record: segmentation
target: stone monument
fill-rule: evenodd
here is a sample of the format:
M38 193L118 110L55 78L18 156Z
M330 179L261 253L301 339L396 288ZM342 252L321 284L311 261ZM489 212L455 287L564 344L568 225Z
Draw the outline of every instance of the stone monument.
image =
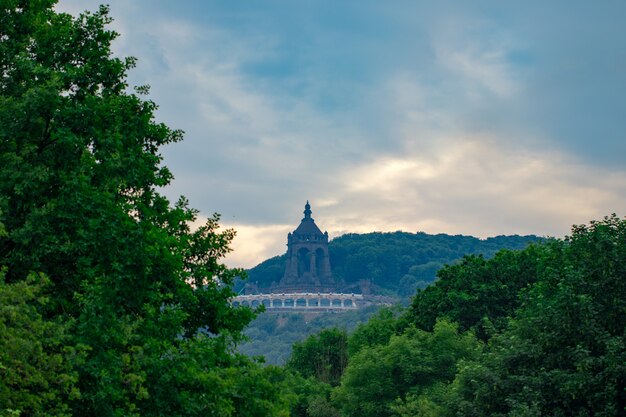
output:
M328 248L328 232L322 233L311 216L310 202L306 202L304 213L304 217L299 225L293 232L288 234L287 247L287 260L284 275L274 292L293 293L306 293L331 292L335 290L335 284L332 276Z

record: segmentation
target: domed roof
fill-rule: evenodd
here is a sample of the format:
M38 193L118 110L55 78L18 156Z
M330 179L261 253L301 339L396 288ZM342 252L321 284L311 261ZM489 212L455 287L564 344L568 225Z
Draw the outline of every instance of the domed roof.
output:
M324 235L315 223L313 218L311 218L311 214L310 205L308 201L306 202L304 213L305 217L301 221L300 225L298 227L293 233L295 235Z

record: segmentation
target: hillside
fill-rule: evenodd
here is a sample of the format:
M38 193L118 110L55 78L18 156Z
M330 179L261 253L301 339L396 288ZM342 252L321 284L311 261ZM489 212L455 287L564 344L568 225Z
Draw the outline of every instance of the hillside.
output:
M243 331L248 339L237 348L239 352L251 357L263 356L265 363L275 365L283 365L292 353L292 344L303 341L309 335L318 333L327 328L337 328L347 331L352 331L360 324L367 322L369 318L378 311L379 306L370 306L362 309L338 313L334 312L321 313L285 312L276 313L268 312L262 313Z
M329 244L329 254L334 277L340 291L347 292L367 292L405 297L412 295L417 288L424 288L435 279L436 271L446 264L452 263L466 255L482 255L488 259L501 249L519 250L527 247L530 243L540 241L540 236L500 236L483 239L470 236L456 235L397 232L387 233L375 232L364 234L347 234L333 239ZM257 291L262 292L281 280L286 262L285 254L267 260L248 271L247 285Z

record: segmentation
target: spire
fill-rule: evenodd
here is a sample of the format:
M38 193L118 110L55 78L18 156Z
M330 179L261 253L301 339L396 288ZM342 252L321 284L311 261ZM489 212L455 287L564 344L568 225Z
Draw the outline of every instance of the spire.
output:
M315 224L314 220L311 216L312 213L309 202L307 200L305 207L304 213L304 217L301 222L297 229L293 232L292 236L323 236L323 234L320 230Z

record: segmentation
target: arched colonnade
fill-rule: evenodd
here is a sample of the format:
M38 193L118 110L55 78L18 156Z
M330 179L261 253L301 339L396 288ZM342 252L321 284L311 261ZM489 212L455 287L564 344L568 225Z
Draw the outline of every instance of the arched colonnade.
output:
M364 295L358 294L326 293L291 293L271 294L240 295L232 299L232 304L235 306L243 305L244 306L257 307L263 304L266 309L336 309L340 310L353 309L358 309L362 303Z

